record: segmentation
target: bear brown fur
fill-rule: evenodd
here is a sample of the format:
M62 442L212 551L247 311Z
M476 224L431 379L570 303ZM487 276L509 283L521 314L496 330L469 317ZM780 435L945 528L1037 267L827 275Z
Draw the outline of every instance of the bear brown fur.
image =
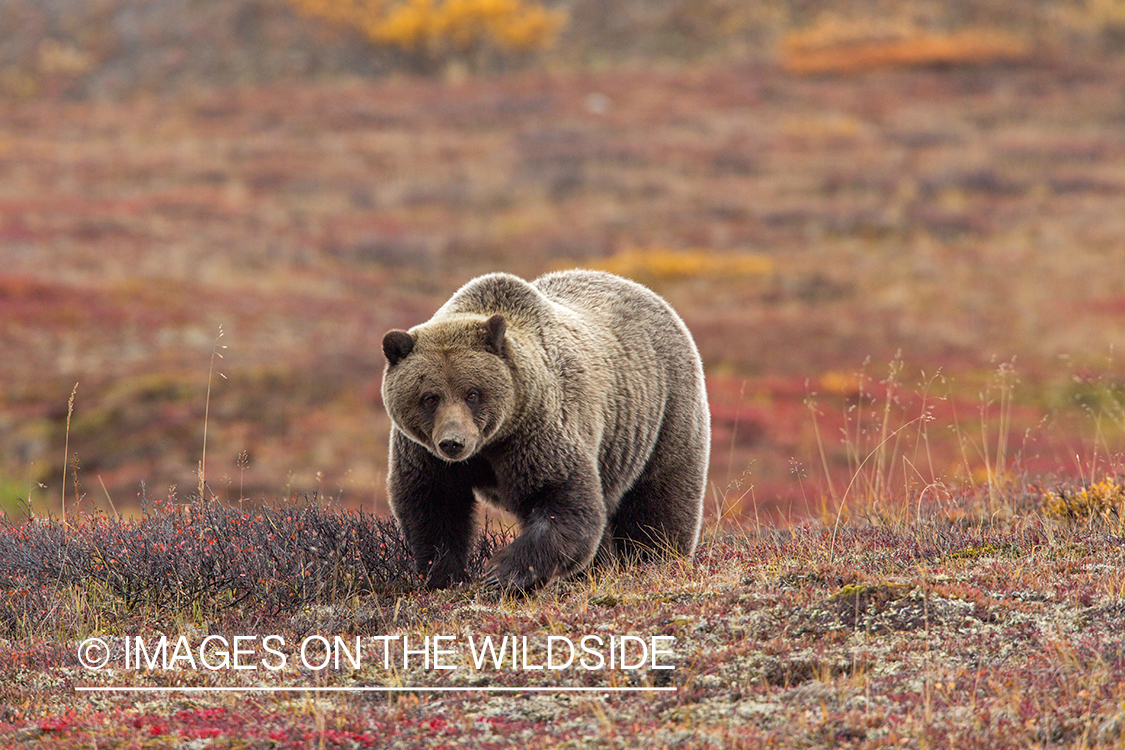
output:
M701 360L686 325L662 298L639 284L602 272L570 271L548 274L531 283L509 274L489 274L468 282L426 322L407 331L393 330L384 336L383 400L392 421L388 489L391 506L419 568L432 588L465 581L478 498L513 513L520 523L520 534L488 562L491 582L505 589L527 590L585 569L590 563L671 554L691 556L699 538L710 443L710 423Z

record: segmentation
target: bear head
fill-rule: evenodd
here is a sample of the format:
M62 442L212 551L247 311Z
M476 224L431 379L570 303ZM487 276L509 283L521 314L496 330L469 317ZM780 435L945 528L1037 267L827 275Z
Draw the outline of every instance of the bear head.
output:
M506 336L507 326L503 316L458 315L427 322L408 331L392 330L385 334L382 345L387 361L382 388L384 404L395 426L411 439L425 447L435 456L449 462L466 460L474 455L495 436L514 410L515 388Z

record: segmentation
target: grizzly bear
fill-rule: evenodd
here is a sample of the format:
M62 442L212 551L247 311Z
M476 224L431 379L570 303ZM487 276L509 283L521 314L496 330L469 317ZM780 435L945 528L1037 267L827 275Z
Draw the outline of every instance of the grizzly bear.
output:
M699 538L710 444L710 422L701 360L689 331L667 302L646 287L607 273L577 270L548 274L531 283L509 274L493 273L469 281L423 325L385 333L382 397L393 424L387 490L394 515L428 587L443 588L466 580L478 498L510 512L519 520L519 535L488 561L489 582L498 588L527 591L598 563L692 554Z

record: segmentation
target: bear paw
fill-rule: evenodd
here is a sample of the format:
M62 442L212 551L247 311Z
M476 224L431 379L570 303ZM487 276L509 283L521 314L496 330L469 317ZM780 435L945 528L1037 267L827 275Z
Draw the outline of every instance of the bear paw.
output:
M487 566L484 582L487 588L504 593L529 593L547 583L552 575L536 569L535 565L529 562L512 549L514 543L502 550L492 557Z
M469 580L469 576L463 564L449 556L443 556L430 566L428 572L424 571L424 586L429 590L444 589L467 582Z

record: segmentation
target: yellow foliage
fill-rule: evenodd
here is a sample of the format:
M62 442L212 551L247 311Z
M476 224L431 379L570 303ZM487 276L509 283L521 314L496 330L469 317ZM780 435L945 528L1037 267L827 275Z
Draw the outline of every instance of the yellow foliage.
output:
M382 42L393 42L405 48L417 48L422 46L428 38L436 34L436 28L434 8L431 0L412 0L393 7L384 17L370 19L363 29L372 39Z
M1096 31L1125 26L1125 0L1086 0L1082 7L1060 7L1059 12L1064 22L1075 28Z
M93 59L88 55L75 47L63 44L53 39L47 39L40 43L38 51L38 69L45 74L79 75L88 72L94 65Z
M839 370L830 370L823 373L819 379L819 389L828 394L839 396L852 396L862 391L862 384L858 375L854 373L849 373Z
M1047 492L1044 498L1044 512L1051 517L1073 520L1100 517L1107 521L1125 518L1125 485L1114 479L1104 479L1077 491L1061 489Z
M679 251L661 248L629 249L615 254L593 265L602 270L628 277L665 281L697 277L747 277L769 275L773 270L773 261L767 256L759 254L717 254L705 249Z
M545 48L553 39L563 22L562 15L525 0L290 0L299 10L307 15L354 28L374 42L398 47L420 62L436 62L451 56L488 51L500 53L526 53Z

